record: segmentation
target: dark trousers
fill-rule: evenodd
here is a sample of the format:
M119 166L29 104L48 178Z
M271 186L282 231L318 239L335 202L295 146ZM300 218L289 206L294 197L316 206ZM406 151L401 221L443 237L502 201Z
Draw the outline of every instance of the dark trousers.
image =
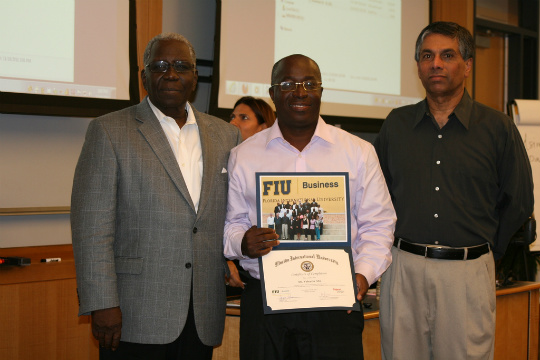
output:
M119 346L116 351L105 350L100 348L99 355L101 360L163 360L212 360L213 347L205 345L199 339L195 326L192 300L190 300L190 305L186 322L181 334L175 341L169 344L145 344L133 343L121 341Z
M356 359L363 359L362 336L364 321L362 311L355 311L349 314L344 310L287 313L264 315L261 289L259 280L251 278L247 283L241 300L240 337L240 359L244 360L259 359L269 360L280 359L308 360L321 359Z

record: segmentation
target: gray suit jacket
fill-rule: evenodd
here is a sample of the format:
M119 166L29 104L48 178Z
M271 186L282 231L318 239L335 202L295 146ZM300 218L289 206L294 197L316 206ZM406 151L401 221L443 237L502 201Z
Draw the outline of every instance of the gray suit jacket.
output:
M223 255L223 231L227 200L228 178L226 171L230 149L241 142L240 132L235 127L221 120L194 110L200 133L204 166L199 208L196 212L177 162L162 127L145 99L138 105L97 118L90 123L83 148L75 172L72 196L71 227L81 314L88 314L94 310L120 306L123 319L121 340L139 343L162 344L173 342L183 329L186 320L192 285L195 322L199 337L205 345L220 345L223 333L226 301L224 279L226 265Z

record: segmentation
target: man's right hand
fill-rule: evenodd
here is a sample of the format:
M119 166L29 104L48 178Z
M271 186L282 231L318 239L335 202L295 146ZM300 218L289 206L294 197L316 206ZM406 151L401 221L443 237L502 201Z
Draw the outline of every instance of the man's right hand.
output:
M276 233L274 229L268 228L257 228L256 226L252 226L244 235L241 246L242 254L251 258L257 258L267 254L271 251L273 247L279 245L279 241L277 240L279 237Z
M112 308L92 311L92 330L93 336L98 340L100 348L110 349L114 351L118 348L121 336L122 318L121 310L117 307Z

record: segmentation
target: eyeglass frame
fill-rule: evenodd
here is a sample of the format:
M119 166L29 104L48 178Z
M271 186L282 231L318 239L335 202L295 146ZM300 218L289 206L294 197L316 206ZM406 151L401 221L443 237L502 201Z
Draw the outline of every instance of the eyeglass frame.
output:
M146 68L153 64L158 63L162 63L167 64L167 68L163 71L152 71L149 67L149 71L153 73L166 73L171 67L178 73L186 73L190 71L195 71L197 67L193 64L187 61L177 60L172 63L172 64L164 60L156 60L145 65L145 69ZM178 71L174 65L178 63L190 64L190 69L185 71Z
M314 81L310 80L306 80L302 82L286 81L284 81L280 83L275 84L271 84L271 87L278 86L279 86L280 90L284 92L296 91L299 84L302 84L302 86L306 92L310 92L320 90L318 89L322 89L322 82ZM305 84L307 82L314 82L318 84L319 86L317 89L311 90L306 89ZM295 88L291 90L283 90L281 84L283 84L284 83L293 83L295 84Z

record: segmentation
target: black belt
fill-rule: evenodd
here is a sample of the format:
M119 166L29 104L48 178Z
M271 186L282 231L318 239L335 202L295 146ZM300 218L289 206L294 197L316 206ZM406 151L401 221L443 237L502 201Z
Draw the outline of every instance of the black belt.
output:
M430 258L452 260L467 260L476 259L490 251L489 245L486 242L486 244L470 247L455 248L431 246L427 246L411 243L401 238L396 238L393 245L399 249L414 254Z

